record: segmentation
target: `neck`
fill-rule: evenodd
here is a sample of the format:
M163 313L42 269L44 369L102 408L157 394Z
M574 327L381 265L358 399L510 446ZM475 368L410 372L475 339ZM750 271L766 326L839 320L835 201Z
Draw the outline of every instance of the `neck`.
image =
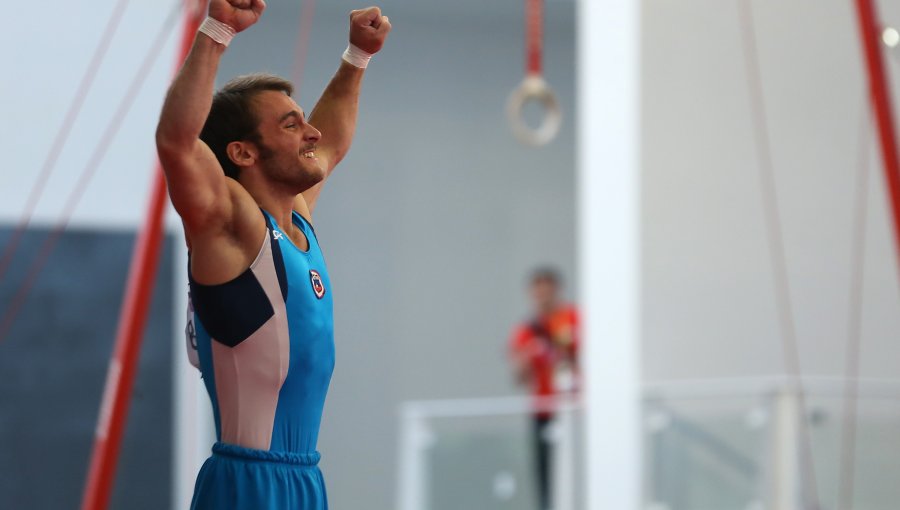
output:
M275 184L264 180L258 180L249 179L240 181L241 184L254 199L259 206L271 215L282 229L290 228L292 224L292 213L296 196L293 192Z
M559 302L555 301L544 306L539 309L539 317L543 318L548 316L554 313L559 307Z

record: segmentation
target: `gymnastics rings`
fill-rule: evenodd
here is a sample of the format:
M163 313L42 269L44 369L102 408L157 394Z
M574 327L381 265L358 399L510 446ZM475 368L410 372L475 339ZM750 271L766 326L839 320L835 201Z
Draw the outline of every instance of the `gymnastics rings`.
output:
M554 139L558 133L562 122L562 111L558 100L553 90L539 74L528 74L516 88L511 93L507 102L507 115L514 134L521 142L535 147L545 145ZM536 127L529 126L523 116L525 105L531 101L538 102L543 107L544 116L540 125Z

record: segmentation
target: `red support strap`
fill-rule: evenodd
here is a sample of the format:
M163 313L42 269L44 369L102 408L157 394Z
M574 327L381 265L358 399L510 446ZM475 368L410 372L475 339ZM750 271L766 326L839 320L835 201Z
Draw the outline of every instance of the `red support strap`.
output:
M123 306L120 315L113 356L110 363L97 426L89 471L81 506L81 510L105 510L108 506L115 476L116 464L124 430L137 366L137 362L152 296L152 292L157 272L164 227L163 222L167 196L165 180L158 165L154 178L147 216L135 246L129 273ZM206 8L198 9L186 1L187 12L180 52L179 64L186 58Z
M300 96L308 51L308 44L311 32L315 9L315 0L305 0L302 5L300 14L299 29L295 46L293 67L291 75L291 79L294 86L294 90L293 97L300 103Z
M543 0L526 0L526 75L542 75L543 34Z
M543 18L544 0L525 0L525 33L526 73L522 82L511 94L507 102L507 113L514 134L526 145L540 146L550 142L557 134L561 125L562 114L558 100L552 90L543 78ZM534 101L543 105L545 111L543 121L537 129L529 125L523 118L523 112L526 102Z
M890 195L897 248L898 263L900 263L900 160L898 160L897 141L888 79L885 72L882 53L879 47L879 22L872 0L856 0L860 30L868 73L871 97L877 124L886 180Z

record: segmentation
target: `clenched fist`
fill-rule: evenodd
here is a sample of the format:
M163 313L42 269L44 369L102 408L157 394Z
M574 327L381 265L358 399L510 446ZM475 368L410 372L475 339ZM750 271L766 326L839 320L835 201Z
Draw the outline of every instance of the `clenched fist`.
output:
M369 8L358 10L354 10L350 12L350 33L349 35L350 43L364 51L373 54L378 52L382 47L391 29L391 25L387 16L382 16L381 11L378 7L369 7Z
M228 25L239 33L257 22L265 9L266 5L264 0L211 0L209 4L209 16L219 21Z

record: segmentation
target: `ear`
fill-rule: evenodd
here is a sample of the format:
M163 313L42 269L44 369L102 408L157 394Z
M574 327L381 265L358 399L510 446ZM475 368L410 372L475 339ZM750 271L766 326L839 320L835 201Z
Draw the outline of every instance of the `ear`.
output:
M230 160L236 165L243 168L251 166L257 162L258 158L258 151L254 144L243 141L235 141L228 144L226 148L226 152Z

